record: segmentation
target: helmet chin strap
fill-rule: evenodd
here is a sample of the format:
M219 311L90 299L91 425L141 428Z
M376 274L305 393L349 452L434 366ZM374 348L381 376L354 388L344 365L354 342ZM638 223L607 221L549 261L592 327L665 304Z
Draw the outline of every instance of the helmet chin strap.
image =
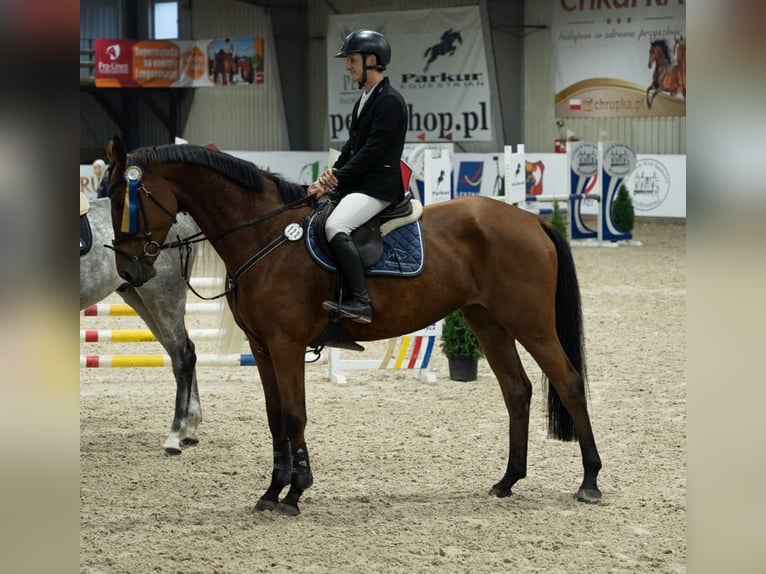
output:
M362 89L366 83L367 79L367 70L379 70L379 66L377 64L375 65L369 66L365 64L366 58L366 54L362 54L363 66L363 72L362 77L358 84L359 89ZM377 56L376 59L377 62Z
M366 84L367 76L367 71L368 67L367 66L363 66L363 73L361 78L358 84L359 89L363 89L364 85Z

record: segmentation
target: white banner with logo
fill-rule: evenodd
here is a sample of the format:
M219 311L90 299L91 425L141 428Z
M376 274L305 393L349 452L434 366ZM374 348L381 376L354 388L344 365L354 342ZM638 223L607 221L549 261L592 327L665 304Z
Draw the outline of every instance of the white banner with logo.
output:
M356 29L372 29L385 35L392 47L392 59L385 72L394 87L402 94L408 107L408 127L407 141L487 141L492 140L489 84L479 6L377 13L330 15L327 38L328 78L328 118L331 141L347 140L353 106L361 91L345 71L345 59L335 57L346 35Z
M450 200L452 188L452 161L448 150L427 150L425 156L424 205L428 205Z
M669 0L654 2L619 1L594 3L575 0L562 0L554 3L553 27L552 31L555 73L555 117L599 117L686 116L686 48L685 1Z

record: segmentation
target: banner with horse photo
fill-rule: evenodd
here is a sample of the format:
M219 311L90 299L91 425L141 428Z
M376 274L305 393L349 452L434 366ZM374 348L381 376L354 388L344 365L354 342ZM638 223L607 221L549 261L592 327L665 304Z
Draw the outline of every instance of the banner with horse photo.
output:
M390 12L330 15L327 38L328 88L328 120L331 141L346 141L354 104L361 94L359 87L350 80L342 58L334 58L346 35L355 29L370 29L384 34L391 46L391 61L385 73L395 88L401 93L408 107L408 125L407 142L491 141L492 137L489 82L479 6Z
M555 73L555 117L567 118L678 116L686 116L686 57L685 4L683 0L656 2L619 1L598 3L569 0L555 2L552 33Z
M100 88L140 87L145 88L188 88L262 84L264 80L264 43L262 37L237 37L187 41L181 40L146 40L94 39L95 61L95 85Z

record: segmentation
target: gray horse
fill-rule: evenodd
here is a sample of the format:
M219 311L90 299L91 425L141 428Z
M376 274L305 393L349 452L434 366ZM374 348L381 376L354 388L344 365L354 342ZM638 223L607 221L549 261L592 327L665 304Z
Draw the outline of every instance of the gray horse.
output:
M161 251L156 263L157 276L139 288L130 287L119 276L116 269L114 251L103 246L111 244L114 236L110 211L110 199L104 198L91 201L87 215L92 232L92 248L80 258L80 310L100 301L115 291L133 308L144 321L170 357L177 387L175 405L175 411L170 434L162 447L167 455L181 454L181 447L199 443L195 433L202 420L202 415L198 392L196 369L196 354L194 344L188 337L184 318L187 295L187 286L183 277L179 255L175 250ZM185 238L200 232L191 216L180 214L168 237L170 241L178 236ZM199 243L195 243L189 256L189 270L199 255Z

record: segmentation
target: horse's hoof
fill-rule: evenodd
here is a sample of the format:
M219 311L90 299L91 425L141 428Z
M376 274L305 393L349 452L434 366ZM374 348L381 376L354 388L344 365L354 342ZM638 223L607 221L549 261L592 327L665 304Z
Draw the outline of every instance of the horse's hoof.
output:
M490 490L488 494L499 498L503 498L508 497L512 495L511 489L506 489L502 488L495 484Z
M272 511L277 505L277 501L264 499L262 498L258 500L255 506L255 511L261 512L262 511Z
M294 506L280 502L273 508L272 513L283 516L296 516L301 513L297 506Z
M194 446L198 445L199 441L199 439L195 436L191 436L184 438L181 442L181 446L187 447L188 446Z
M165 447L164 450L164 454L169 457L177 456L181 454L182 454L182 450L180 448L176 447Z
M600 503L602 496L599 490L593 489L580 488L576 495L576 500L580 502L591 504L595 504Z

